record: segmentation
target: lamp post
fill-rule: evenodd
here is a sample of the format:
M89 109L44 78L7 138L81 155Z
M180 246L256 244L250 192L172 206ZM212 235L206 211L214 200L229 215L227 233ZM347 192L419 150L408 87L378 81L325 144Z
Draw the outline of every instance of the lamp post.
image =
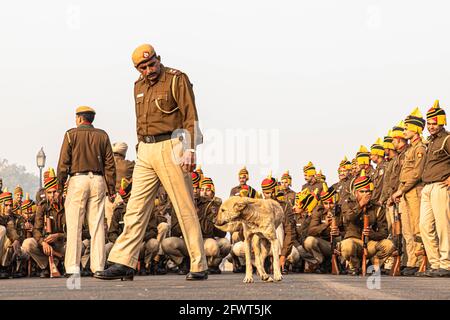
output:
M42 170L45 166L46 158L46 156L43 150L43 147L40 149L36 156L36 162L38 167L40 171L40 175L39 184L40 188L42 188Z

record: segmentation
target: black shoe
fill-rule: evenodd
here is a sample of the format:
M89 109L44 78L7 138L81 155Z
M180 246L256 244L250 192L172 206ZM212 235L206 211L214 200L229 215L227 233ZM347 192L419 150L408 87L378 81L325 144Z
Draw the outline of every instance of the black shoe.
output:
M167 274L166 262L165 260L161 260L155 265L154 270L154 274L157 275L163 275Z
M82 270L80 274L81 277L92 277L93 275L92 271L89 269L84 269L86 270Z
M132 281L134 277L134 269L130 267L120 264L116 263L107 269L103 271L96 271L94 274L94 278L105 280L111 280L120 279L123 281L128 281L126 280Z
M179 268L178 273L180 275L187 275L189 273L190 265L190 259L188 258L184 258L182 262L178 267Z
M9 279L10 275L9 274L6 270L2 268L1 270L0 268L0 279Z
M207 271L204 271L200 272L189 272L186 277L186 280L204 280L208 279L208 273Z
M208 269L208 273L211 274L221 274L221 271L219 267L218 266L216 267L212 267Z
M408 267L404 268L401 272L401 275L404 276L413 276L418 272L419 268L415 267Z
M50 277L50 273L48 269L46 268L47 269L42 269L39 275L40 278L48 278Z
M434 275L438 270L439 269L427 269L426 271L422 272L416 272L415 276L420 277L433 277Z
M354 269L348 269L347 274L351 276L358 276L360 273L358 269L356 268L352 268Z
M450 270L445 269L441 268L437 269L434 269L434 270L431 275L431 277L450 277Z
M237 266L233 268L233 273L245 273L245 266L240 266L242 265L238 266Z

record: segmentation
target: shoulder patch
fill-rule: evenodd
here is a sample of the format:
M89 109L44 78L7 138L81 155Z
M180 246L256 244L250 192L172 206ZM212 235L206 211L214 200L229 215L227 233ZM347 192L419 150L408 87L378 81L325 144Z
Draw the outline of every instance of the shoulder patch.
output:
M423 156L423 153L421 152L420 151L417 155L417 156L420 160Z
M179 70L172 68L166 68L166 72L173 75L179 75L183 73Z

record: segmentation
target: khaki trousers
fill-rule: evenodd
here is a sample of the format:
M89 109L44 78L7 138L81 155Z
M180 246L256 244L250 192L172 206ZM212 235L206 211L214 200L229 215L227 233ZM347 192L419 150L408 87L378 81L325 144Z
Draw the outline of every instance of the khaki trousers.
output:
M420 227L421 235L431 268L436 269L440 268L450 270L450 192L448 188L441 183L433 183L425 186L422 191L420 221Z
M11 247L12 243L6 234L6 229L4 226L0 226L0 266L5 267L10 265L12 257L13 251Z
M287 262L294 266L298 264L303 260L308 263L317 264L318 262L315 258L310 252L306 251L304 247L301 245L297 246L293 246L290 254L286 259Z
M207 262L208 267L218 267L224 258L227 256L231 249L231 246L228 240L224 238L218 238L218 240L212 238L208 238L203 240L204 244L203 244ZM174 237L170 237L165 239L161 244L162 249L165 254L173 261L178 265L183 262L184 258L188 256L185 242L183 238Z
M348 261L350 268L359 268L361 259L363 254L363 242L361 239L353 238L348 238L341 241L341 254L342 258ZM388 239L384 239L380 241L369 241L367 247L368 254L367 258L371 258L375 256L379 259L380 266L382 266L385 260L395 251L395 247L393 242Z
M309 236L305 239L304 244L304 249L314 257L318 264L321 264L324 260L325 258L329 258L332 256L331 247L331 243L323 239L318 237Z
M28 238L23 241L22 247L22 251L29 255L32 259L36 262L40 269L44 269L47 268L49 261L49 257L43 253L42 248L37 242L34 238ZM66 254L65 253L65 247L63 241L59 241L52 244L51 243L51 247L56 251L62 255ZM58 258L54 257L55 264L57 264Z
M106 188L103 176L94 175L93 174L70 177L67 196L65 203L65 209L67 232L67 247L65 259L65 264L66 272L72 274L76 274L80 272L80 264L83 246L81 237L83 224L86 216L91 239L90 240L90 268L92 272L100 271L104 270L105 260L105 227L104 223L105 201Z
M191 272L199 272L207 270L207 266L200 226L193 200L193 193L191 176L188 172L184 172L176 159L181 157L183 153L183 144L178 138L155 143L139 143L136 165L133 174L133 182L131 194L124 217L124 230L117 240L109 256L109 261L136 268L139 255L139 247L143 240L145 232L154 204L154 200L161 182L167 192L175 210L187 248L187 253L191 259Z
M415 252L420 250L421 245L415 241L415 237L420 234L419 222L420 216L420 192L421 190L417 188L413 188L401 198L399 209L399 211L401 214L402 234L405 241L406 245L405 251L407 256L407 267L418 267L419 263L418 259L415 254Z

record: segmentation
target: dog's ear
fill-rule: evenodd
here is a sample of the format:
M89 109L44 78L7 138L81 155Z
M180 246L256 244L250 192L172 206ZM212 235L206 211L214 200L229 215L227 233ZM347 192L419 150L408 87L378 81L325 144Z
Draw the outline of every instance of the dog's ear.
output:
M248 205L248 201L245 199L240 200L242 201L236 202L233 206L233 210L236 212L240 212L244 210L247 206Z

